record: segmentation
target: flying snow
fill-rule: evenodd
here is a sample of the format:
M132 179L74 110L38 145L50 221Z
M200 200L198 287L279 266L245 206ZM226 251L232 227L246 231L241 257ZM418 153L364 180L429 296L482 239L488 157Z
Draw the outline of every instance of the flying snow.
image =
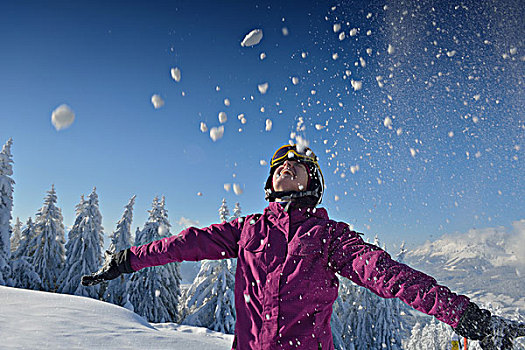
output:
M266 57L266 53L262 52L260 55L260 60L264 60Z
M340 31L341 29L341 25L338 23L337 23L333 25L333 32L336 33Z
M243 191L240 185L236 183L234 183L233 186L233 190L236 195L239 195L243 193Z
M200 128L201 132L205 133L206 132L208 131L208 127L207 127L206 123L202 122L200 124Z
M220 112L218 116L219 121L222 125L223 124L227 121L227 114L224 112Z
M229 99L227 98L225 98L224 101L224 105L228 107L229 107L231 103Z
M297 77L292 77L291 79L293 84L296 85L299 83L299 78Z
M53 125L57 131L67 128L73 123L75 118L75 114L68 105L63 104L58 107L52 112L51 120Z
M229 183L225 183L223 186L224 190L228 192L231 190L231 184Z
M287 27L283 27L282 30L282 32L283 36L287 36L289 35L289 31Z
M173 67L175 68L171 68L171 75L172 79L176 81L176 82L180 82L181 78L181 72L179 68L177 67Z
M265 128L266 131L268 132L272 130L272 126L273 124L271 120L270 119L266 119Z
M258 89L261 94L265 94L267 92L269 85L267 82L266 83L260 84L258 84Z
M393 54L395 51L394 47L390 44L388 44L388 46L387 50L388 54Z
M261 29L254 29L244 37L243 41L241 42L241 46L244 47L250 47L259 44L263 37L263 33Z
M224 126L219 126L221 127L212 127L210 131L210 137L214 142L223 137L224 130Z
M157 109L161 108L164 104L165 103L161 96L157 94L154 94L151 98L151 102L153 105L155 109Z
M351 80L351 84L352 88L356 91L360 90L362 87L362 81Z
M267 164L268 164L266 160L260 160L259 162L261 166L267 166Z

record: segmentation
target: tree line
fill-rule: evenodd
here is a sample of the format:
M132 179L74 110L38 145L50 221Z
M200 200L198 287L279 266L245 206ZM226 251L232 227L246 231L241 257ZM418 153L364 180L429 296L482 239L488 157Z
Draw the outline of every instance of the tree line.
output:
M53 185L46 194L42 207L23 225L18 218L11 229L13 194L14 186L11 147L13 140L9 139L0 152L0 285L81 296L93 298L125 307L155 323L173 322L202 327L233 335L235 323L234 293L236 260L203 261L199 271L192 284L183 290L181 284L180 263L175 263L143 269L133 274L120 275L117 279L95 286L85 287L80 284L81 276L92 273L100 268L104 259L104 234L96 187L86 198L82 196L76 208L76 218L66 237L61 210L57 205L57 194ZM387 349L415 349L425 343L425 349L444 349L451 334L443 325L432 323L425 326L418 323L414 328L409 326L404 315L410 312L399 300L382 299L344 278L340 278L339 296L334 304L331 323L335 347L342 350ZM172 235L164 197L154 198L147 222L132 235L133 208L135 199L132 195L114 231L110 235L109 251L114 252L167 237ZM241 217L241 208L237 202L231 217L225 198L218 209L220 222ZM396 259L401 261L406 253L403 245Z

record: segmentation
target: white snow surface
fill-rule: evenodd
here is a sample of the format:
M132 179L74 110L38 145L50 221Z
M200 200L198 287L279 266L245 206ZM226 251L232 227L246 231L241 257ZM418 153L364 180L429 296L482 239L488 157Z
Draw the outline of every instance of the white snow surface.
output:
M227 335L202 328L169 323L151 324L138 315L122 307L89 298L83 297L27 290L0 286L0 299L4 301L0 310L0 328L2 332L2 349L162 349L209 350L230 349L233 341L233 335Z

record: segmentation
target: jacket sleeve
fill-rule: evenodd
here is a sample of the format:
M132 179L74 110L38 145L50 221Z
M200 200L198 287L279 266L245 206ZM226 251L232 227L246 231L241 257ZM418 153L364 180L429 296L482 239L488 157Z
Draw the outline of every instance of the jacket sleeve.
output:
M332 237L329 254L329 262L332 269L344 277L384 298L398 298L413 308L424 313L435 317L455 328L469 303L469 298L452 292L447 287L439 285L434 278L401 263L394 261L388 253L376 246L363 241L359 234L350 230L346 224L337 222L335 232Z
M242 219L236 219L230 222L224 222L220 224L215 224L202 229L191 227L181 232L180 234L165 238L140 246L130 247L130 263L133 271L137 271L143 268L148 267L162 265L173 262L208 260L215 260L229 258L236 258L238 251L238 243L242 229Z

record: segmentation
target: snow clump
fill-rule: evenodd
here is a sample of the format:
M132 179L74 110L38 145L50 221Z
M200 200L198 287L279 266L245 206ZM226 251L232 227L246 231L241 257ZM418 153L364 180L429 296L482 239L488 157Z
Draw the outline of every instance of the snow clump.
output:
M265 94L267 92L269 85L267 82L266 83L260 84L258 85L258 89L261 94Z
M57 131L67 128L73 123L75 118L75 114L68 105L63 104L58 107L52 112L51 120L53 125Z
M243 191L240 185L236 183L234 183L233 186L233 190L236 195L239 195L243 193Z
M208 127L207 127L206 123L202 122L200 124L200 128L201 132L205 133L206 132L208 131Z
M263 37L263 33L261 29L255 29L250 32L250 33L246 34L246 35L241 43L242 48L243 47L250 47L259 44Z
M210 131L210 137L214 142L223 137L224 131L224 126L219 126L221 127L212 127Z
M341 25L338 23L337 23L333 25L333 32L336 33L340 31L341 29Z
M223 124L227 121L227 114L224 112L220 112L218 116L219 121L222 125Z
M293 85L297 85L299 82L299 78L297 77L293 77L291 78Z
M154 94L151 98L151 102L153 105L155 109L157 109L161 108L164 104L165 103L161 96L157 94Z
M357 91L361 89L362 87L362 81L351 80L351 85L355 92L356 91Z
M273 124L271 120L270 119L266 119L265 130L268 132L272 130L272 126Z
M172 79L176 81L176 82L180 82L181 78L181 72L179 68L177 67L173 67L175 68L171 68L171 75Z

